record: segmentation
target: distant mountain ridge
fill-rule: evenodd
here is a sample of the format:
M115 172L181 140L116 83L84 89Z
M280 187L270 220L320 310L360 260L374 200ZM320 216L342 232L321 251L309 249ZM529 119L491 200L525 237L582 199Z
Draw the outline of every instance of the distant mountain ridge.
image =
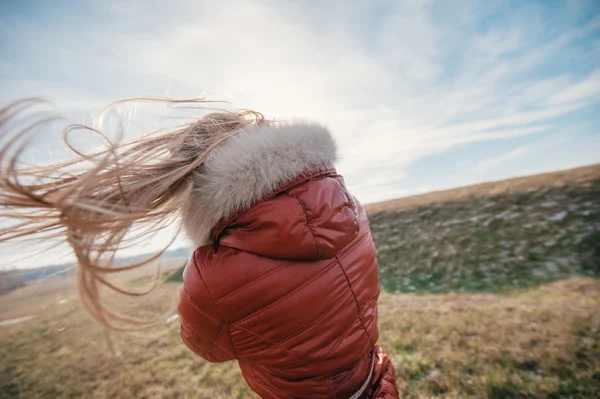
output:
M6 271L12 274L19 273L25 282L30 282L52 278L63 278L73 276L76 274L76 264L59 264L28 269L14 270ZM172 259L188 257L192 251L190 248L183 247L167 251L162 255L161 259ZM152 253L134 256L118 258L115 262L116 265L124 265L146 259L152 255Z

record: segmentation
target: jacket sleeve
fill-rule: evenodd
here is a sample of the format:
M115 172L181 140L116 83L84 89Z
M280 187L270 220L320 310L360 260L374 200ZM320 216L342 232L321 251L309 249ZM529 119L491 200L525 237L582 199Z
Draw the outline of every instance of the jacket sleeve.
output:
M181 324L180 329L182 340L189 349L201 357L212 363L223 362L235 359L236 357L227 325L221 316L217 307L204 280L193 254L185 268L183 275L183 284L180 290L178 310Z

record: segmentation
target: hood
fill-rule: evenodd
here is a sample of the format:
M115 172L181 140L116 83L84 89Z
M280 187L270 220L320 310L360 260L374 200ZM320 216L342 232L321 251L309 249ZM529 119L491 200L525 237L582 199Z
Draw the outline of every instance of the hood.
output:
M272 196L258 203L239 215L225 221L213 230L213 238L219 244L275 259L302 260L319 260L333 258L359 235L358 214L355 203L345 190L342 178L332 170L324 167L303 173L288 186L276 191Z
M355 235L356 209L353 200L347 193L340 176L336 175L332 165L336 158L336 145L329 131L323 126L306 123L254 126L240 132L214 151L202 167L191 176L193 189L190 201L182 210L183 225L194 245L199 246L218 240L223 244L267 256L298 259L320 258L351 241L348 234ZM277 231L278 240L267 233Z

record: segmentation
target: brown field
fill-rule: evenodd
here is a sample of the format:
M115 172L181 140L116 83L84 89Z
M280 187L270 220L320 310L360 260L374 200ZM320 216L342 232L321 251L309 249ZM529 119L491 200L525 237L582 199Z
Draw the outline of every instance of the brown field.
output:
M496 295L482 294L404 295L382 294L380 305L380 342L390 354L397 369L398 382L404 398L443 397L447 398L484 397L494 398L599 397L600 374L600 280L585 278L574 278L519 293ZM35 314L33 319L16 324L0 326L0 398L254 398L244 383L235 363L213 365L193 356L179 340L176 321L157 332L140 334L112 334L119 356L111 356L102 329L88 318L79 305L71 278L32 285L2 297L0 320ZM169 307L176 295L178 284L169 283L163 285L142 310L154 314Z

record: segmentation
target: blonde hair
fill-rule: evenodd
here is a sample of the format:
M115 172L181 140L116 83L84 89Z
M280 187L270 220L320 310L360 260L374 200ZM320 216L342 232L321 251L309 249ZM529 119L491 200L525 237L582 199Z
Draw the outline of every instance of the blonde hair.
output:
M14 102L0 110L0 216L13 221L12 225L0 229L0 241L60 239L68 243L72 248L78 264L78 287L83 304L92 316L105 327L115 330L131 330L153 326L154 322L127 317L105 306L101 299L102 287L130 296L144 295L153 290L139 291L117 285L107 277L116 273L139 268L157 260L170 244L149 259L118 267L113 264L117 251L137 244L143 238L172 223L189 197L192 189L191 173L200 169L212 150L247 126L267 123L260 113L252 111L220 111L206 115L188 124L165 130L161 130L127 142L112 142L99 126L71 125L63 130L64 143L76 155L74 160L43 166L26 164L22 158L35 131L56 118L30 112L43 101L34 97ZM88 155L78 150L71 144L70 135L75 130L85 130L99 135L108 145L106 149ZM100 114L100 118L117 104L143 101L190 105L210 102L204 99L177 100L157 98L134 98L109 104Z

